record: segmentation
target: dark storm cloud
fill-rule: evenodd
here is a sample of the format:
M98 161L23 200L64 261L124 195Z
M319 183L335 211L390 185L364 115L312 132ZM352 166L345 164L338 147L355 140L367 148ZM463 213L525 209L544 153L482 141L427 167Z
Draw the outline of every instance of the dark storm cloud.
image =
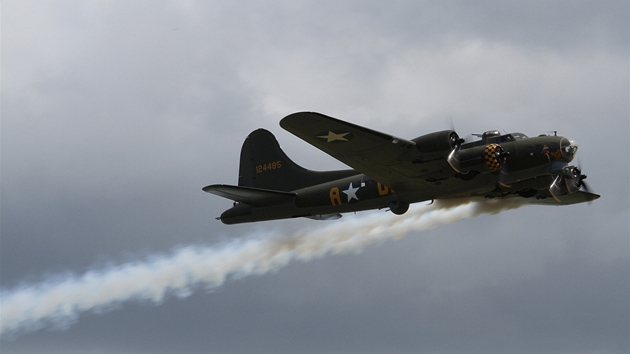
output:
M161 306L131 304L102 315L84 315L66 331L40 331L1 344L4 352L404 352L624 352L628 346L628 162L625 156L628 133L628 4L624 2L387 2L238 2L28 3L2 3L2 213L1 282L3 290L25 281L36 282L67 271L78 273L165 252L180 244L213 244L228 237L241 237L259 228L292 231L311 224L306 219L227 227L212 219L231 204L200 191L205 184L236 182L240 144L249 132L261 126L272 130L293 159L311 169L340 166L321 153L278 128L277 121L295 110L314 110L409 138L446 127L451 118L462 135L493 129L519 130L531 136L553 128L578 141L580 157L591 188L604 196L589 207L527 208L466 221L367 248L360 255L331 257L304 264L291 264L277 273L230 282L210 295L200 292L185 300L167 299Z

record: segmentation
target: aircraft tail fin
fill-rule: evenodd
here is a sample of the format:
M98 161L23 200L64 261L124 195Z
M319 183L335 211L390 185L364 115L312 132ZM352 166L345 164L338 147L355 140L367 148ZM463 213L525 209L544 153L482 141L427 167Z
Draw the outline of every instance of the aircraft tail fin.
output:
M323 172L307 170L294 162L283 152L273 134L265 129L258 129L249 134L244 143L241 150L238 186L279 191L292 191L303 188L358 174L356 170L323 171Z

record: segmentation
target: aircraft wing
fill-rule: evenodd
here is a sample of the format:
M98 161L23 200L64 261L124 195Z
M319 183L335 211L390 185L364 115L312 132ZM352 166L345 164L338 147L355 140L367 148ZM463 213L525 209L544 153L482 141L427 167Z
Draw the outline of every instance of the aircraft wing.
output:
M587 202L591 202L596 199L600 198L600 195L584 191L579 190L569 194L565 194L554 197L549 197L542 199L530 198L530 204L549 205L554 206L567 205Z
M415 151L415 142L410 141L363 127L318 113L310 112L300 112L289 115L280 121L281 127L358 171L394 189L400 190L411 189L423 173L412 161ZM438 168L447 167L447 161L436 162Z
M220 184L204 186L203 191L233 200L237 202L254 206L258 206L278 204L291 200L296 195L295 193L269 190L248 187Z

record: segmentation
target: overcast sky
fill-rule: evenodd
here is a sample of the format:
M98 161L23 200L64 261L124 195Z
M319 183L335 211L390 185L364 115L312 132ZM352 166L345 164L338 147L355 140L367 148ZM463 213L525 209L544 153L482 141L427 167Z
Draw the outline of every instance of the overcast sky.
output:
M262 127L274 133L289 156L304 167L317 170L344 168L342 164L281 129L277 121L295 111L315 111L409 139L454 125L461 137L496 129L535 135L554 130L579 142L578 156L590 188L603 196L593 203L561 207L528 207L468 219L366 246L350 254L332 255L308 262L294 261L269 274L229 279L212 293L198 288L186 297L169 296L161 302L129 301L85 313L63 327L49 325L2 338L2 353L505 353L626 353L630 345L629 168L629 6L627 1L139 1L20 1L2 1L1 204L0 285L4 295L26 285L47 283L132 262L143 262L190 245L209 248L264 232L290 233L330 225L307 219L227 226L215 220L232 202L203 192L201 187L216 183L236 184L241 144L249 132ZM329 223L360 222L383 211L354 214Z

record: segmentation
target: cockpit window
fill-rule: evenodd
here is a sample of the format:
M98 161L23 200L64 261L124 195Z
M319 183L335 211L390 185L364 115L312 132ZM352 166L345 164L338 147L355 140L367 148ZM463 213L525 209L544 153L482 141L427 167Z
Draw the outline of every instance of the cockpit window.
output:
M515 140L519 140L528 138L525 134L519 133L513 133L511 134L512 136Z

